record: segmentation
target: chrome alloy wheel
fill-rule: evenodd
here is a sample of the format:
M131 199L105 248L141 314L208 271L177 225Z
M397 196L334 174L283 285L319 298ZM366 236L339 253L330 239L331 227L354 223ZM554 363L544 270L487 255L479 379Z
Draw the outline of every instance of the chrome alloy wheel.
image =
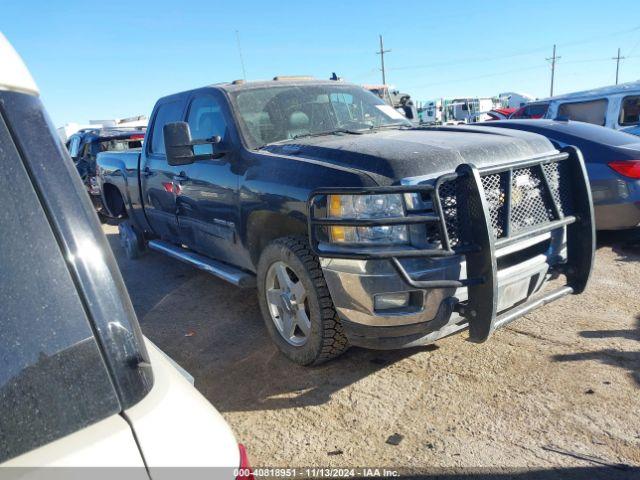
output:
M299 347L306 343L311 332L311 325L307 295L305 287L292 269L285 262L279 261L274 263L269 267L266 277L265 292L267 305L273 322L282 338L290 344Z

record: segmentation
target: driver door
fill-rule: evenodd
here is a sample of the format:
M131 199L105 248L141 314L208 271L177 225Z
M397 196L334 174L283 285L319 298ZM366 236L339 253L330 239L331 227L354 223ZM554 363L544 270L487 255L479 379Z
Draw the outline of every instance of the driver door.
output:
M183 242L192 249L206 255L232 264L237 255L235 250L239 212L237 198L239 176L234 170L236 152L232 147L228 126L230 122L222 100L212 92L198 92L193 95L189 102L186 120L190 127L192 139L197 140L209 139L214 136L221 136L221 142L217 145L226 153L219 158L197 160L192 164L181 166L176 186L177 200L177 219ZM194 145L194 154L205 155L213 153L212 144Z

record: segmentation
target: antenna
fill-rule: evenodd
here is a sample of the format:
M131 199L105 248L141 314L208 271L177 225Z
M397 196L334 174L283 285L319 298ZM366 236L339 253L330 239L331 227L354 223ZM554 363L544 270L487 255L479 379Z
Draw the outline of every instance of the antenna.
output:
M243 74L243 78L246 82L246 73L244 61L242 51L240 40L239 31L235 30L236 37L238 50Z

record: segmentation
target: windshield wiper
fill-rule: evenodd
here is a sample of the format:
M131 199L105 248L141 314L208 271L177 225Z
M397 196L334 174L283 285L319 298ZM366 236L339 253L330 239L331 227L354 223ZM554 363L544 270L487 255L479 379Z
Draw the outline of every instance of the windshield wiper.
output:
M295 135L291 138L281 140L267 143L257 148L262 149L268 146L273 145L284 143L303 138L307 138L325 136L337 134L346 134L361 135L369 132L369 130L359 130L345 129L342 128L333 130L321 132L314 132L306 133Z
M315 137L331 135L338 134L346 134L361 135L368 132L365 130L356 130L340 128L334 130L322 132L303 133L303 134L294 135L291 140L303 138Z
M383 124L375 126L371 126L371 130L381 129L392 128L411 128L414 126L412 125L408 125L404 123L390 123L386 124Z

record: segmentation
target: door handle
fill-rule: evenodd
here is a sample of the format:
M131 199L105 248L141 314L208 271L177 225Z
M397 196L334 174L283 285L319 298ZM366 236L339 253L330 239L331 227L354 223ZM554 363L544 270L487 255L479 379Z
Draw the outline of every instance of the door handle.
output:
M149 168L150 167L146 167L142 170L141 175L144 177L148 177L154 174L153 173Z

